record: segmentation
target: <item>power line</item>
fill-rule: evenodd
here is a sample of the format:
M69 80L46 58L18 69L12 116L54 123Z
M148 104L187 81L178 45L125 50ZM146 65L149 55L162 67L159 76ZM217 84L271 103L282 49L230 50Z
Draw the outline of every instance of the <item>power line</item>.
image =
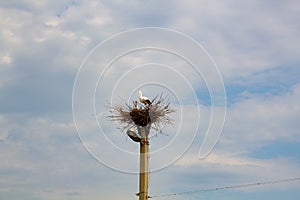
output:
M209 192L211 191L224 190L228 189L241 188L249 187L262 185L266 185L277 184L285 182L289 182L300 181L300 177L296 177L296 178L283 179L277 180L268 181L251 183L245 184L236 185L219 187L214 188L204 189L189 191L175 193L165 194L159 195L149 196L149 198L161 198L173 196L179 195L183 195L195 193Z

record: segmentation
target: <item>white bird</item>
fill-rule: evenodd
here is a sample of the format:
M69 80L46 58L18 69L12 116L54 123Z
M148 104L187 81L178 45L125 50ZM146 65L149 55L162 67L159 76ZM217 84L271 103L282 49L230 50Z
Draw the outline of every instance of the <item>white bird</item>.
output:
M146 105L148 104L149 105L153 104L152 103L149 98L142 96L142 91L139 91L139 98L140 102Z

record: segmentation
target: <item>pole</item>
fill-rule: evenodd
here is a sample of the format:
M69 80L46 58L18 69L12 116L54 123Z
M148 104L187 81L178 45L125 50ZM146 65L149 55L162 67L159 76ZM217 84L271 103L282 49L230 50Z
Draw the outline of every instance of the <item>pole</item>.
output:
M149 147L148 134L149 130L145 127L141 127L137 129L141 137L140 148L140 165L139 184L139 200L148 200L148 145Z

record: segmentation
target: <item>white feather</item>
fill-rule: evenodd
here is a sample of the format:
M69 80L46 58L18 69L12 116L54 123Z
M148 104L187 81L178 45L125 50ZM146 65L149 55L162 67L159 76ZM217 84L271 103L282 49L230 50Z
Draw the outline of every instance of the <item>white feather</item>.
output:
M151 105L151 102L149 98L142 95L142 91L139 91L139 98L140 102L144 104L148 104Z

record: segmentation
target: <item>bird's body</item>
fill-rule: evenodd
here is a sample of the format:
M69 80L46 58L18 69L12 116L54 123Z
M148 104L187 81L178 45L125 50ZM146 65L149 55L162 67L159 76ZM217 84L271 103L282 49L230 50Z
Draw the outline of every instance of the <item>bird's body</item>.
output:
M140 102L146 105L151 105L152 103L149 98L146 97L142 95L142 91L139 91L139 98Z

